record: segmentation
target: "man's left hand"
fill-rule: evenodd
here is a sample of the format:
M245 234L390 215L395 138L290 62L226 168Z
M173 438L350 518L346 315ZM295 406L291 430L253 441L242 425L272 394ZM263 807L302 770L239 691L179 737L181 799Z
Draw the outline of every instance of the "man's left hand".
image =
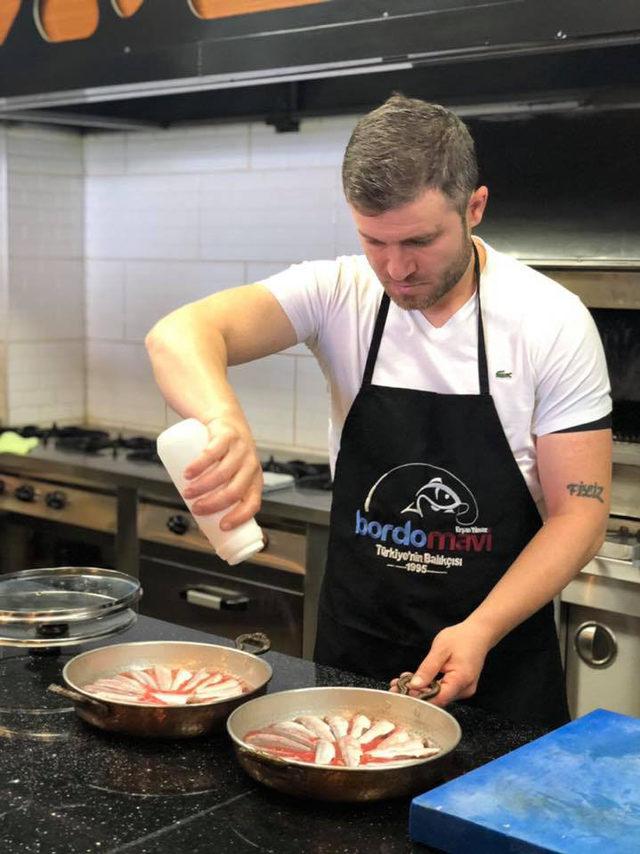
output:
M443 674L439 680L441 685L440 691L430 702L439 706L445 706L457 699L469 698L475 693L484 662L491 645L488 636L473 625L466 621L444 629L435 637L429 652L417 669L409 685L409 695L418 697L424 690L439 674ZM397 678L390 683L390 690L397 692Z

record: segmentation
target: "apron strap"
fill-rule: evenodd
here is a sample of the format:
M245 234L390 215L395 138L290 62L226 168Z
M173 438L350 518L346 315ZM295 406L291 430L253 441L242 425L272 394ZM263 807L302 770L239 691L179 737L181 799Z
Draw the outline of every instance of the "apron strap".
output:
M371 384L372 377L385 324L390 304L390 299L387 293L384 292L378 312L370 345L362 383L363 387Z
M487 396L490 394L488 374L488 366L485 343L481 305L480 284L480 268L479 255L475 244L473 244L474 258L474 279L476 286L477 295L478 317L477 326L478 358L479 389L480 395Z
M488 367L482 316L480 292L480 267L479 256L475 244L472 244L474 255L474 281L476 285L478 310L478 325L477 329L478 351L477 357L480 395L489 395ZM371 384L374 369L388 313L390 302L388 294L384 291L378 311L363 376L362 386L365 387Z

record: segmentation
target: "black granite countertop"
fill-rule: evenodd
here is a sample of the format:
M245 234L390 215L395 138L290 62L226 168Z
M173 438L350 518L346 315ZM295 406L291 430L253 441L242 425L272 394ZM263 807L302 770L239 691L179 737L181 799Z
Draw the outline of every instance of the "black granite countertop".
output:
M0 648L0 850L9 854L180 854L276 852L280 854L375 852L397 854L430 850L408 839L409 798L363 805L330 804L299 800L264 788L245 775L236 762L226 732L193 740L161 742L105 734L80 721L67 702L45 691L50 681L61 681L61 669L70 657L91 647L138 640L189 640L229 645L229 641L141 616L135 626L122 635L63 651L62 656L35 656L21 649ZM540 729L513 724L468 706L454 705L450 709L462 726L463 739L453 755L451 777L465 772L544 734ZM275 671L268 692L308 686L345 685L384 688L380 683L276 653L266 654Z

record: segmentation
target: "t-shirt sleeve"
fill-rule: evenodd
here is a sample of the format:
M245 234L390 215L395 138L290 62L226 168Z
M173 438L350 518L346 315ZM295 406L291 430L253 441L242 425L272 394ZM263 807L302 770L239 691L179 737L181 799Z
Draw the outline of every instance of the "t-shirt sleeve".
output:
M323 325L339 279L339 261L311 261L293 265L281 272L262 280L260 284L264 285L276 298L292 323L299 343L303 342L312 347L322 334Z
M602 419L611 412L610 386L605 356L597 328L590 313L578 298L568 298L564 310L555 319L538 317L538 345L534 350L534 370L537 378L535 407L533 421L533 434L540 436Z

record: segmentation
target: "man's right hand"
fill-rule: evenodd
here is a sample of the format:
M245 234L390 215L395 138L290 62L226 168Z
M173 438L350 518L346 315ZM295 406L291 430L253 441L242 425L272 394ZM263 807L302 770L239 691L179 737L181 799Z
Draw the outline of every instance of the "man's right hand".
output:
M196 499L191 509L195 515L207 515L235 505L221 520L220 526L224 530L232 529L254 516L260 508L263 482L262 469L255 445L246 421L242 416L227 414L210 420L207 425L211 440L205 451L188 466L183 474L189 483L184 492L184 498L191 500Z

